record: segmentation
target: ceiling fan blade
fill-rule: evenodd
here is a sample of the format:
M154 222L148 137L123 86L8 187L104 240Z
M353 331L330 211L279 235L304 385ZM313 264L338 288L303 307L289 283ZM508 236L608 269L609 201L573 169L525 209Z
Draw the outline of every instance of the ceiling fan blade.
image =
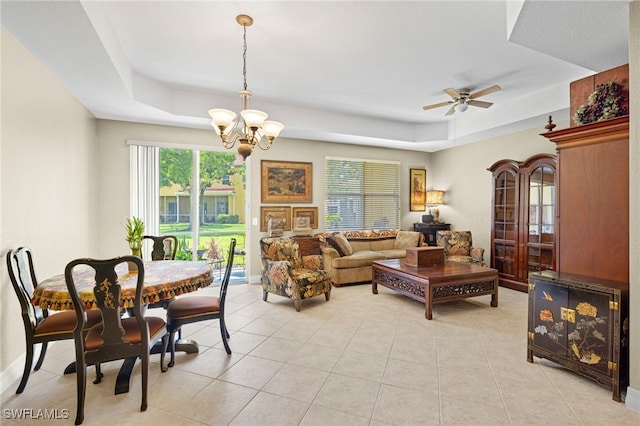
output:
M451 115L455 113L455 108L457 104L455 102L454 105L452 105L450 109L449 109L445 115L446 116L447 116Z
M435 104L423 106L423 110L427 110L437 108L451 104L454 101L446 101L448 102L443 102Z
M447 88L442 91L444 92L454 99L458 99L462 96L461 95L456 89L451 88Z
M484 89L473 93L469 96L469 99L474 99L492 93L502 90L500 89L502 88L498 85L494 85L492 86Z
M468 104L473 106L485 108L488 108L494 104L490 102L489 102L474 100L471 100L467 101Z

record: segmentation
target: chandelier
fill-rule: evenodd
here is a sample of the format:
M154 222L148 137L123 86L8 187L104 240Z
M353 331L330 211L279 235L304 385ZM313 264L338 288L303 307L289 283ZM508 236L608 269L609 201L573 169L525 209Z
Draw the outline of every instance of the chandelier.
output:
M277 137L284 127L283 123L267 120L268 114L263 111L248 109L250 99L252 92L247 89L246 72L247 72L246 59L247 46L246 37L246 29L253 24L253 18L247 15L241 14L236 17L236 21L243 27L243 70L244 88L239 93L241 100L241 111L239 116L232 111L225 109L212 109L208 111L212 119L211 124L220 137L225 148L230 149L238 143L238 153L245 159L250 156L255 146L267 151L271 147L273 140Z

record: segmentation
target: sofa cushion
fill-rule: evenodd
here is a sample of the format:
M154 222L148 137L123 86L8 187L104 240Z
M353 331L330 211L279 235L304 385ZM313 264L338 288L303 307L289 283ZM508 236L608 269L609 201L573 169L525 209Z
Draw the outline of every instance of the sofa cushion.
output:
M336 269L348 268L352 268L363 267L372 265L373 261L378 260L383 260L387 258L379 252L371 251L357 251L351 255L342 257L334 258L332 262L332 267Z
M387 250L382 250L378 252L382 255L387 259L400 259L406 257L406 249L391 249Z
M348 256L353 254L353 249L350 244L345 235L340 232L336 232L329 237L327 239L330 245L336 249L341 256Z
M394 249L404 249L413 247L417 247L419 243L421 233L412 231L399 231L396 237L394 245Z

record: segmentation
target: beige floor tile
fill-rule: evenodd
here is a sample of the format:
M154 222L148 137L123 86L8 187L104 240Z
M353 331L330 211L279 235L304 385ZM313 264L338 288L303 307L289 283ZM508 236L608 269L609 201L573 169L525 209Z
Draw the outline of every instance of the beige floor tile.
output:
M250 353L250 355L282 362L286 362L293 357L294 354L299 350L303 343L296 341L283 339L279 339L274 337L263 342Z
M230 332L231 338L227 341L232 351L242 354L248 354L266 340L268 337L255 334L247 333L240 331ZM213 346L216 348L223 349L224 347L221 341Z
M300 348L288 362L287 364L296 365L321 371L331 372L342 353L342 350L336 348L317 345L310 343L305 343Z
M334 367L333 372L338 374L373 381L377 383L381 383L387 363L387 358L375 355L361 353L346 350L343 354Z
M361 379L339 375L340 374L331 374L321 389L313 403L315 405L362 417L371 418L378 392L379 386L373 382Z
M431 394L437 398L439 388L437 367L435 362L430 363L412 362L394 359L389 359L386 368L383 379L383 383L389 385L402 388L409 389Z
M504 406L496 406L495 404L485 405L466 401L463 408L460 404L460 397L449 397L443 396L441 400L441 420L443 425L470 425L479 426L484 425L488 426L499 425L510 425L511 421ZM550 424L563 424L554 422Z
M175 365L168 371L180 377L180 370L202 375L211 378L216 378L246 355L234 352L229 356L223 348L201 348L200 352L196 354L186 354L176 353L176 358Z
M219 379L228 382L257 389L261 389L282 367L284 363L251 356L246 356L232 366L224 373L217 378Z
M227 382L215 380L191 398L188 404L181 405L174 410L175 414L206 424L226 425L230 423L254 397L258 392L257 390Z
M431 393L428 393L386 385L382 384L373 415L373 419L377 421L394 425L440 425L439 399Z
M266 336L270 336L274 334L277 330L286 324L286 321L278 320L274 320L266 319L265 315L241 328L242 331L244 332Z
M251 426L262 425L267 426L271 425L275 426L298 425L304 416L309 406L309 404L267 393L261 392L249 402L245 409L229 424L234 425L244 425Z
M302 366L291 365L287 364L280 369L263 388L263 391L288 398L310 403L312 402L330 374L329 373L310 368L306 368Z
M369 418L356 416L338 411L328 408L315 405L312 405L307 412L299 425L308 426L368 426L370 423Z

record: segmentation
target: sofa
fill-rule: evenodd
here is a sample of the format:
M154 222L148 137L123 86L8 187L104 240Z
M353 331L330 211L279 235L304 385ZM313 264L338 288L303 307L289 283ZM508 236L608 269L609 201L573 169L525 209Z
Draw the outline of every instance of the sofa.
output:
M328 271L332 285L338 287L345 284L371 282L372 276L372 262L379 260L404 258L406 254L406 248L424 246L424 237L422 233L411 231L389 230L348 230L350 231L316 233L314 236L319 238L324 270Z
M437 246L444 248L445 260L457 262L474 264L480 266L486 266L484 259L484 248L472 247L472 235L471 231L437 231L436 236Z

